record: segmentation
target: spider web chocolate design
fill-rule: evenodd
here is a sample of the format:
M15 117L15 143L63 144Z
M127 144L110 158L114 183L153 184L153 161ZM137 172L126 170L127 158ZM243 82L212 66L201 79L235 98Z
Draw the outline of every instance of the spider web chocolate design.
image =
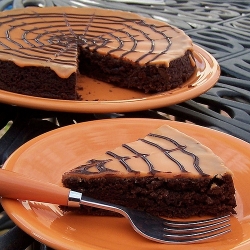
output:
M108 54L114 54L120 57L133 58L137 62L149 63L166 54L169 50L172 44L171 38L168 34L171 27L171 32L178 33L181 31L167 25L158 26L147 23L143 20L137 19L130 19L117 16L105 16L98 14L86 14L54 13L25 12L16 14L7 14L1 17L0 28L1 26L0 46L2 49L1 53L16 56L20 58L35 60L42 60L48 62L52 62L76 66L77 47L81 46L94 51L100 49Z
M80 91L84 86L77 87L78 74L119 87L139 90L148 93L153 93L165 91L178 87L190 78L196 69L196 65L193 55L193 47L192 40L182 31L163 22L143 17L133 13L95 8L77 8L63 7L17 9L0 13L0 62L1 66L0 77L0 89L21 94L55 99L78 100L82 99ZM13 79L8 78L10 71Z
M151 155L144 153L139 152L132 147L126 144L122 144L122 147L130 151L135 155L129 157L125 155L121 156L111 151L107 151L106 154L114 158L111 159L100 160L94 159L90 159L87 163L80 166L70 171L71 172L88 175L92 174L93 175L106 172L111 174L117 172L117 170L107 168L105 165L107 163L114 160L118 160L119 163L123 165L127 172L137 174L141 172L133 169L126 161L132 158L140 158L147 164L149 172L152 175L162 172L154 168L157 167L147 158ZM156 143L149 141L145 139L138 139L143 143L148 144L156 148L163 154L166 156L166 161L171 161L175 163L179 168L182 173L188 173L184 166L178 160L171 156L171 152L178 150L184 154L189 155L192 159L192 164L195 170L199 175L204 176L209 176L209 174L204 173L199 164L199 157L193 153L186 150L186 146L181 145L176 141L168 137L152 133L148 134L148 136L156 137L171 143L171 148L164 148ZM96 169L97 171L90 170L92 168ZM171 171L168 171L164 173L171 173Z

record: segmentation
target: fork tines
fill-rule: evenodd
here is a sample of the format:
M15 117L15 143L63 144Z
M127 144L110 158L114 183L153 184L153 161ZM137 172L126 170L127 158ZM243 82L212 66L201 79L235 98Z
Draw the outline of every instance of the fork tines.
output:
M205 220L191 221L177 221L165 220L164 223L165 227L164 228L164 238L168 241L174 243L191 243L198 242L213 238L222 235L231 231L229 228L230 226L230 215L225 215Z

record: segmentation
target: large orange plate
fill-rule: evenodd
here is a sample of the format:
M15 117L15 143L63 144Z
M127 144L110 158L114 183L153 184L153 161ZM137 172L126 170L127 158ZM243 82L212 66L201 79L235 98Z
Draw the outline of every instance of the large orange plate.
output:
M18 94L1 90L0 91L0 101L4 103L26 107L47 110L70 112L96 113L127 112L151 109L176 104L193 98L205 92L213 86L218 80L220 73L220 68L213 56L198 46L194 44L194 53L197 66L197 70L189 80L179 88L169 91L156 94L147 94L136 91L116 87L112 85L85 77L79 76L78 80L78 84L83 90L78 92L82 95L84 101L78 101L62 100L42 98Z
M142 137L154 129L165 123L195 138L209 147L224 160L227 166L232 170L237 194L237 216L231 216L232 232L204 243L185 245L185 250L206 250L250 249L250 201L249 197L250 183L250 144L220 132L194 125L161 120L137 119L125 119L121 118L82 123L58 129L42 135L28 142L18 149L5 163L4 168L23 174L40 181L49 182L61 185L61 175L66 171L80 164L85 160L116 146ZM22 202L8 199L2 199L2 205L12 220L21 228L33 237L55 249L94 250L106 249L111 250L125 250L129 249L138 250L144 249L153 250L173 249L173 245L156 243L146 239L136 233L125 218L82 216L74 214L63 214L57 205L26 201ZM184 245L175 245L175 250L182 250Z

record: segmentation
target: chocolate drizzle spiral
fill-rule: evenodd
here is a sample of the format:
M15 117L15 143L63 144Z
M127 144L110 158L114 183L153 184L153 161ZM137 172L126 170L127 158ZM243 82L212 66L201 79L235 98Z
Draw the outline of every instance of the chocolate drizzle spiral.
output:
M42 53L46 55L48 61L58 61L58 57L63 56L70 59L71 55L68 53L72 47L82 46L87 47L93 50L97 50L100 48L108 48L108 55L116 51L122 51L121 58L135 51L139 43L146 40L149 44L149 50L143 55L136 59L137 63L150 54L155 54L157 40L153 37L158 33L166 42L166 47L162 51L146 62L147 63L154 60L162 54L167 52L171 45L171 40L163 31L157 30L156 26L150 25L141 20L128 19L116 16L111 16L107 17L99 15L82 15L77 17L77 22L75 19L76 15L71 15L52 13L44 15L37 13L32 13L27 16L26 14L13 15L7 16L9 19L2 23L12 25L6 31L6 36L2 38L1 45L13 55L21 57L25 57L26 53L22 52L22 49L29 49L41 54L34 57L44 60ZM25 43L18 42L12 38L13 34L19 29L23 31L18 39ZM55 25L47 25L50 19L54 19L58 20ZM128 50L124 48L125 43L131 43L131 46ZM34 29L26 30L30 24L34 25ZM142 34L143 40L137 39L138 33ZM5 44L4 39L8 40L13 46ZM149 33L142 30L145 27L151 30ZM13 25L17 20L22 23L17 25ZM117 41L116 48L112 49L114 45L114 41ZM35 34L35 37L29 37L30 33ZM16 50L12 47L18 47ZM116 29L111 27L117 26ZM20 47L21 51L17 51ZM55 58L51 57L55 54ZM37 48L36 50L31 48ZM64 63L62 60L60 63Z
M181 30L164 23L149 19L141 18L137 15L129 13L124 16L114 11L86 8L82 9L57 7L45 10L42 8L34 8L3 13L0 16L0 59L4 59L13 58L16 64L20 66L41 65L50 67L62 77L67 77L77 69L78 46L94 51L97 51L102 54L108 54L118 58L119 57L141 64L152 64L161 62L168 65L170 61L184 54L187 50L192 49L192 44L191 39L184 34ZM62 73L61 67L67 66L67 70Z
M108 151L105 153L113 157L118 160L119 160L120 163L125 167L128 172L140 173L139 172L139 171L134 170L128 165L130 164L127 164L126 160L130 159L130 157L124 156L123 157L118 155L113 152L109 151Z
M89 174L96 174L104 172L107 173L111 173L118 172L115 170L106 168L105 165L107 162L111 161L111 159L103 160L98 160L92 159L87 162L87 164L83 165L80 166L74 169L75 174L76 173ZM91 168L94 167L97 169L97 172L94 172L88 170Z
M102 173L110 174L114 174L119 171L113 169L107 168L105 165L113 161L117 160L125 169L128 173L140 174L140 171L136 169L138 166L134 165L130 165L129 160L133 158L139 158L143 160L147 164L148 168L148 174L153 176L157 174L166 173L172 173L169 168L170 163L171 161L178 166L181 173L190 173L186 169L184 165L180 161L182 157L181 155L179 160L174 156L170 154L173 152L178 151L191 158L193 167L199 175L204 176L208 176L201 168L199 165L199 157L192 152L189 152L186 145L182 145L175 140L166 136L161 135L153 133L149 133L147 137L153 137L161 139L170 143L165 144L167 148L161 146L155 142L150 141L146 139L140 139L136 142L141 143L140 148L144 148L143 144L149 145L158 150L158 154L163 154L166 156L165 161L165 167L166 171L157 170L157 165L155 162L156 159L152 160L149 159L151 155L148 153L144 153L140 152L132 146L127 144L122 144L122 148L127 149L123 151L124 155L119 155L116 153L111 151L107 151L106 154L114 158L109 159L99 160L93 159L87 162L87 164L80 166L73 171L76 173L82 173L86 175L94 175ZM129 156L126 155L126 150L132 152L133 154ZM140 163L137 164L140 165ZM135 169L132 168L135 167Z
M157 148L163 153L172 161L176 163L182 172L188 172L182 164L173 157L172 157L170 153L176 150L183 150L181 149L186 147L187 146L182 146L176 142L177 143L173 143L178 146L177 147L173 149L166 149L162 147L157 144L144 139L140 139L141 141ZM172 141L172 139L165 137L160 136L160 138L163 138L167 140ZM154 134L149 134L150 136L154 136L158 137L158 135Z
M143 141L160 149L165 154L181 168L179 169L183 172L187 172L183 166L182 164L181 164L169 155L169 152L171 152L175 150L179 150L185 154L186 154L192 157L193 159L193 164L196 170L202 175L206 175L200 167L199 164L199 159L195 154L190 152L185 149L187 147L181 145L176 141L172 139L165 136L160 135L151 133L148 135L151 136L156 137L169 141L174 144L178 148L170 150L164 149L158 145L148 141L144 140Z
M122 145L122 146L130 151L136 155L134 157L138 158L139 157L144 160L147 164L149 168L149 172L153 175L158 172L160 171L155 170L155 168L153 164L149 161L147 157L150 155L143 153L141 153L137 151L131 147L125 144Z

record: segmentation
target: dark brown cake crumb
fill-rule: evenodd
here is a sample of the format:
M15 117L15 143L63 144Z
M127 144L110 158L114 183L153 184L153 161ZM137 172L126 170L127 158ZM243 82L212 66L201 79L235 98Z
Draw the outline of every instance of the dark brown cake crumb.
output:
M0 89L16 93L34 96L41 97L56 99L71 100L77 100L81 98L77 93L75 88L76 78L76 74L74 73L68 78L64 79L59 77L54 71L47 67L37 67L33 66L21 67L17 66L14 62L8 61L0 61L1 74L0 75Z
M88 49L81 49L79 56L79 70L81 74L109 83L111 83L119 87L134 89L138 89L146 93L153 93L167 91L178 87L188 80L194 72L196 67L192 66L190 61L191 51L187 51L184 56L170 62L169 68L164 65L153 65L149 64L141 67L138 63L134 63L107 55L103 56L96 52L93 52Z
M226 175L221 178L214 177L212 180L206 177L200 178L175 178L168 179L152 177L135 178L137 177L125 178L114 177L112 178L94 178L89 180L78 177L63 178L63 182L64 186L76 191L80 192L87 196L97 199L120 205L147 212L157 216L165 216L171 218L187 218L191 216L199 216L208 215L215 216L230 213L235 213L234 209L236 205L234 195L234 189L231 175ZM113 215L115 213L99 209L83 206L77 212L85 214L100 215ZM60 207L65 211L72 211L72 208Z

